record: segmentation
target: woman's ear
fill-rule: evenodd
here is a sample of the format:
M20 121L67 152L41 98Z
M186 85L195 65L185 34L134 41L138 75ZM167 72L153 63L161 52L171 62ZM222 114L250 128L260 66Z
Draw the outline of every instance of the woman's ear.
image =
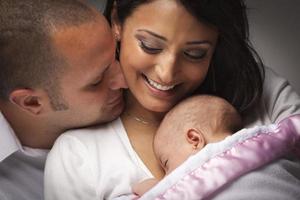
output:
M115 1L112 9L111 16L111 20L112 30L115 37L116 41L120 41L121 37L121 26L118 16L117 12L117 8L116 1Z
M186 132L186 139L188 142L189 143L193 146L193 149L198 150L202 149L206 144L206 142L203 134L200 130L192 128L190 129Z
M12 103L24 111L28 112L32 114L37 115L41 113L43 106L40 94L39 93L39 92L31 90L32 89L19 89L12 91L9 97L10 102Z

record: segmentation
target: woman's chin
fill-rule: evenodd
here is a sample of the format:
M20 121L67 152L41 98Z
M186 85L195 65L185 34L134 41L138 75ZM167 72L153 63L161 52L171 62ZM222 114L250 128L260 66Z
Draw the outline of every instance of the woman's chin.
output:
M160 113L165 113L169 111L174 105L175 104L171 104L169 101L168 103L162 104L163 103L157 104L154 103L150 104L152 103L148 104L142 104L144 107L145 108L150 111Z

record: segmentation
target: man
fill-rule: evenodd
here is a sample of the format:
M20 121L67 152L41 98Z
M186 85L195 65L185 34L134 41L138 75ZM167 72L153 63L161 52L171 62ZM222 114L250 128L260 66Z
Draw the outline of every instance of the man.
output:
M113 120L120 115L123 109L122 89L127 87L117 62L115 60L115 44L109 26L103 16L80 0L0 0L0 128L0 200L28 200L43 199L43 172L46 155L57 137L63 132L69 129L88 126Z

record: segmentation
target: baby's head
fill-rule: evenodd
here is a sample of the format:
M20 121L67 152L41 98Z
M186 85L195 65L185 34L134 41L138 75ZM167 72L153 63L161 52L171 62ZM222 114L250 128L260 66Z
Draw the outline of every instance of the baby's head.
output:
M184 100L177 105L167 113L156 133L154 140L154 150L162 166L167 174L173 170L186 160L190 155L194 154L203 148L208 143L217 142L232 134L240 129L242 125L241 119L239 114L232 105L222 98L208 95L197 95Z

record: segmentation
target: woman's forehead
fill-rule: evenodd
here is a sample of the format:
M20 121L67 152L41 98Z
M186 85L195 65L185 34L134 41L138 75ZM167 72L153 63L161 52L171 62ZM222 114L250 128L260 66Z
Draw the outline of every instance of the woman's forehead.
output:
M184 8L181 4L176 1L156 0L150 3L143 4L134 10L134 11L126 20L124 24L124 30L128 29L132 30L136 30L143 29L151 31L157 34L165 37L169 39L169 40L181 38L186 39L187 36L191 41L196 40L214 40L217 31L211 27L199 21Z

